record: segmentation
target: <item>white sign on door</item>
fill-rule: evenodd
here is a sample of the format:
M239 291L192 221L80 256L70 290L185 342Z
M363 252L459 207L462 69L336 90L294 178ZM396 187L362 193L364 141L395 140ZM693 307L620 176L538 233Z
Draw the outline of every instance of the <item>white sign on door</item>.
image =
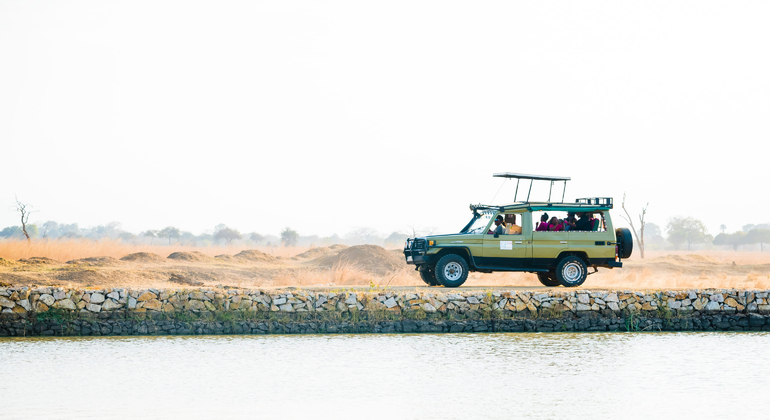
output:
M512 241L500 241L500 249L503 250L512 250Z

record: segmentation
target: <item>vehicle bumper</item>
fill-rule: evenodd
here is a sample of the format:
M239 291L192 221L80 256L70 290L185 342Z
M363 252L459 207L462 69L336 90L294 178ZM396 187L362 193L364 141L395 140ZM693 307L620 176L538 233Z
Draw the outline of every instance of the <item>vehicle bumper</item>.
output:
M404 253L407 264L420 265L427 263L429 257L427 254L427 250L406 250L405 248Z

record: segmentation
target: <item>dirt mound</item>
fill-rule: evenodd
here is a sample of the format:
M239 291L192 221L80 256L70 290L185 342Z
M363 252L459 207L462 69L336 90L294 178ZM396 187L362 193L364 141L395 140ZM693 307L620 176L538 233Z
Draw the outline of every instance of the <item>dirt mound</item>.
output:
M236 258L230 255L224 254L220 255L218 255L214 257L215 259L220 260L226 262L236 262L240 261Z
M67 261L67 264L76 264L92 266L107 266L112 265L119 264L118 260L112 257L104 256L106 257L92 257L74 260Z
M251 261L262 262L276 262L277 260L274 256L267 254L257 250L246 250L242 251L233 257Z
M124 261L139 262L163 262L165 261L160 255L152 253L144 252L139 252L135 253L129 254L120 259Z
M373 274L380 275L385 275L401 269L405 266L405 262L392 253L379 246L373 245L359 245L346 248L335 255L330 255L319 259L317 264L327 267L331 267L349 264Z
M392 249L387 251L389 252L397 257L397 258L405 260L405 258L404 253L402 249Z
M335 252L335 250L328 247L319 247L313 248L305 252L298 254L290 259L296 260L301 259L311 259L316 258L330 254Z
M194 286L200 286L204 285L204 283L199 281L193 280L190 279L178 274L171 274L169 280L170 282L178 284Z
M5 258L0 258L0 266L12 266L16 264L15 262L9 260L3 259Z
M685 257L688 261L695 262L714 264L718 264L720 262L715 259L707 256L706 256L694 254L690 254L685 256Z
M713 258L706 256L693 254L683 255L679 255L671 254L661 258L655 258L658 260L672 263L687 264L697 263L704 264L719 264L719 262Z
M171 259L188 261L195 262L209 261L212 258L198 251L193 251L191 252L175 252L169 255L167 258Z
M348 246L340 244L335 244L328 247L328 248L332 250L336 250L348 248Z
M27 259L22 259L18 260L18 262L28 264L61 264L61 262L56 260L51 259L46 257L31 257Z

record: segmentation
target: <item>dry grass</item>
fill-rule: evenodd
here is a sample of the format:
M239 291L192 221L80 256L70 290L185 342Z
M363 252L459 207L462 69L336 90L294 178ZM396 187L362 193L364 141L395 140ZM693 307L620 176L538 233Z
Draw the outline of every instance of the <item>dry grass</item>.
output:
M309 247L255 247L260 251L282 258L273 262L211 260L202 262L193 262L165 259L170 253L198 251L211 257L222 254L233 255L243 250L243 246L220 246L204 247L124 244L118 241L69 240L61 241L0 241L0 257L13 261L35 257L47 257L62 263L50 265L12 263L0 264L0 281L13 284L59 284L71 286L146 287L180 287L168 281L173 273L212 286L219 284L242 287L374 286L378 287L425 286L412 266L403 265L389 274L377 275L372 270L373 262L382 255L361 253L352 261L341 262L329 267L322 264L323 258L294 260L289 258L306 251ZM687 251L657 251L648 253L644 261L636 255L624 262L624 269L601 269L587 278L584 288L637 289L715 288L770 289L770 252ZM472 273L464 286L487 287L520 287L529 288L541 286L534 274L497 272L489 274ZM135 252L149 252L165 257L163 262L117 262L107 266L93 266L63 263L71 260L100 256L119 258ZM319 253L328 259L330 253Z
M245 246L241 245L200 247L177 245L139 245L124 243L118 240L101 240L97 241L81 239L71 240L0 240L0 257L9 260L27 259L33 257L44 257L64 262L71 260L99 256L107 256L119 259L128 254L139 252L146 252L153 253L166 257L174 252L183 252L198 251L209 256L214 256L224 254L233 255L245 249L256 249L277 257L290 257L306 251L310 247L289 247Z

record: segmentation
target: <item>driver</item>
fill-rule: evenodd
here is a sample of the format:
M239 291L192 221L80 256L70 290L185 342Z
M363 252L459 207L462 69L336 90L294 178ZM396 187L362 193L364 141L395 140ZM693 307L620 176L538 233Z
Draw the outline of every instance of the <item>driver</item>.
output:
M498 215L495 220L494 223L496 227L494 230L490 230L489 229L488 234L500 235L505 233L505 230L503 226L503 217L502 215Z

